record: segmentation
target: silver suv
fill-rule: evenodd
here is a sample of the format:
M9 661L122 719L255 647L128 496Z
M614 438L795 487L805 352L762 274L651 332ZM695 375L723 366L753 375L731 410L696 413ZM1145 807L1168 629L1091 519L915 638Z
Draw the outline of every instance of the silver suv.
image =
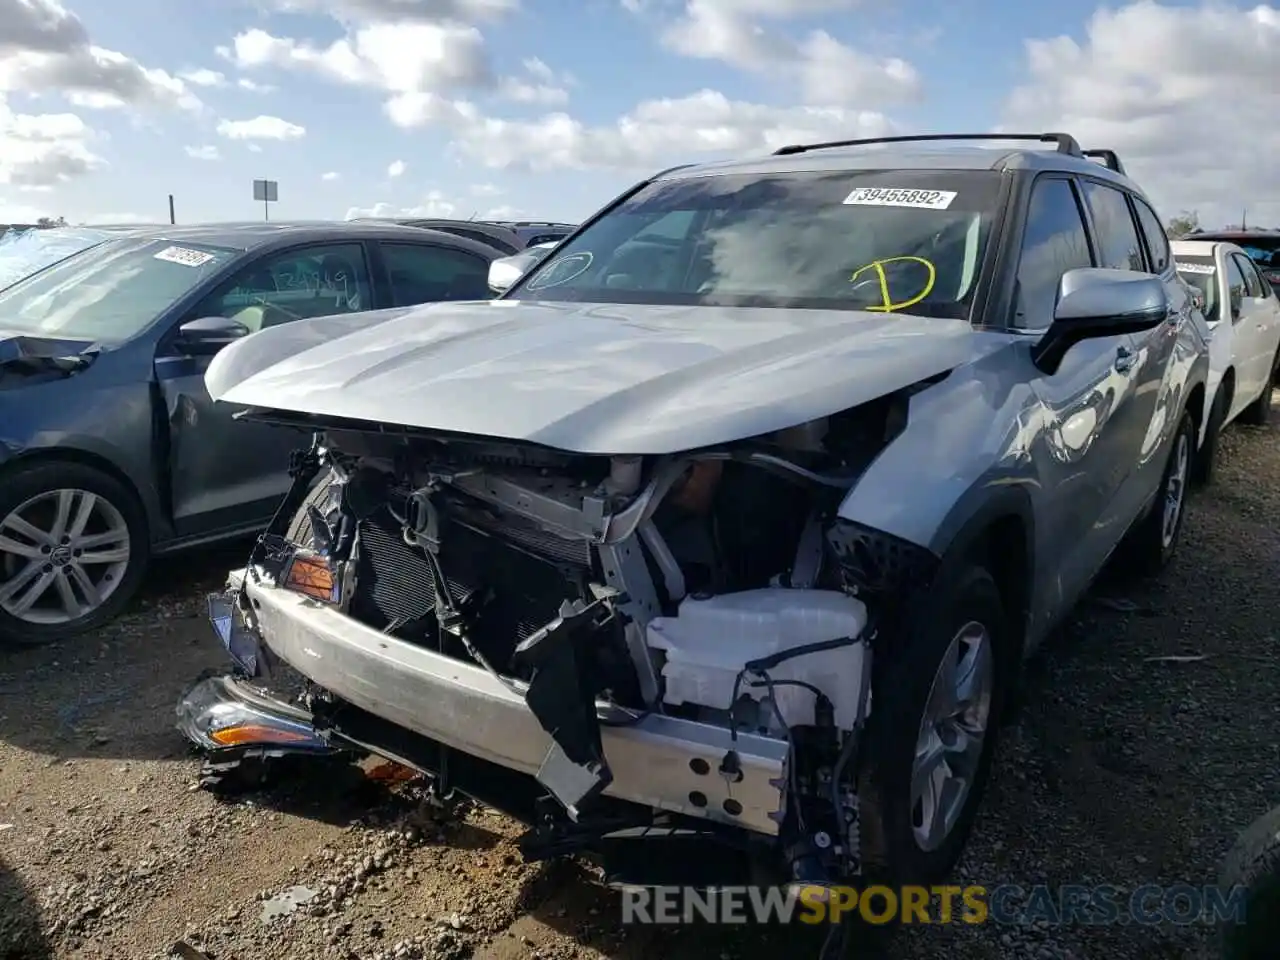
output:
M215 623L244 674L255 682L286 663L306 677L315 743L280 739L274 746L357 748L396 757L432 775L442 794L457 789L525 820L528 857L591 851L632 882L685 882L724 851L803 883L839 882L873 872L891 882L936 882L953 868L980 802L999 723L1024 662L1119 549L1133 571L1160 571L1177 546L1195 434L1204 413L1207 331L1175 269L1159 216L1110 151L1086 152L1067 134L895 138L786 147L770 157L669 169L615 199L498 299L280 325L227 348L206 374L211 395L261 420L316 432L280 521L213 605ZM227 725L263 722L245 679L207 682L181 706L184 728L222 762L236 759Z

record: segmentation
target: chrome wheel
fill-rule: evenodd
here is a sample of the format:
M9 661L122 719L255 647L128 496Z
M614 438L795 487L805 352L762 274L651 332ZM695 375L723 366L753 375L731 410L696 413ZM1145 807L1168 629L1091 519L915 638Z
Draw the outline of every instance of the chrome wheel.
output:
M964 625L952 639L935 674L921 722L914 759L911 784L912 823L915 840L922 851L931 852L940 847L950 835L970 795L982 756L990 717L995 676L992 639L985 625L972 621Z
M130 533L122 512L105 498L81 489L55 489L28 499L0 521L0 610L28 624L61 625L83 618L101 607L122 584L130 559Z
M1161 536L1162 547L1168 549L1176 535L1184 501L1190 461L1190 441L1186 432L1180 432L1176 440L1165 490Z

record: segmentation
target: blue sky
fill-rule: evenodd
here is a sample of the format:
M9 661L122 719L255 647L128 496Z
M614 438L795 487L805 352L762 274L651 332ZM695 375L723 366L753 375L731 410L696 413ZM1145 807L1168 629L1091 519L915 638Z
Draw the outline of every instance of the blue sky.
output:
M892 7L842 0L190 0L66 0L0 0L0 221L41 212L70 220L167 219L170 192L180 222L261 217L250 191L254 178L276 179L281 193L272 218L345 217L353 211L581 219L641 175L674 163L766 149L791 136L839 137L890 130L989 130L1001 125L1070 130L1083 140L1121 149L1167 216L1194 207L1209 221L1231 218L1247 202L1257 218L1280 224L1280 191L1258 151L1258 130L1221 133L1225 110L1271 111L1279 75L1280 17L1273 8L1140 3L1098 14L1093 3L1070 0L1049 5L908 0ZM105 48L118 62L100 70Z

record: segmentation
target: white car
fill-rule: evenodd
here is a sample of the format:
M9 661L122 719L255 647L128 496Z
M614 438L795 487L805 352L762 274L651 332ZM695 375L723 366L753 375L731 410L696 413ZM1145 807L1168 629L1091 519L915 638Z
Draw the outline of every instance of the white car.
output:
M1179 275L1194 289L1211 332L1209 376L1207 386L1210 413L1201 425L1200 455L1195 466L1195 478L1204 484L1211 479L1218 435L1225 426L1238 418L1243 422L1262 426L1270 421L1273 377L1280 359L1280 301L1275 290L1240 247L1225 241L1182 240L1171 243Z

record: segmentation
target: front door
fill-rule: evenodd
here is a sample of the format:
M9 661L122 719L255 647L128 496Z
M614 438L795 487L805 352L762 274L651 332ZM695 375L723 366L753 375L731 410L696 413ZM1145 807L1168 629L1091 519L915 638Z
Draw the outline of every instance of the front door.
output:
M308 437L288 429L234 419L243 408L212 402L203 382L210 358L183 356L171 334L162 341L154 366L163 401L164 423L156 425L167 440L160 476L169 476L173 523L178 537L196 537L260 525L270 519L289 487L288 466L290 452L308 443ZM375 308L365 248L360 242L300 246L261 255L220 285L174 325L204 317L227 317L243 323L251 332L300 319Z
M1045 427L1044 475L1040 478L1046 506L1043 525L1036 531L1041 552L1055 561L1045 565L1038 588L1054 614L1075 602L1122 535L1115 513L1117 497L1142 439L1134 387L1139 366L1135 343L1128 335L1082 341L1068 350L1057 370L1047 374L1029 366L1027 378L1050 415ZM1041 334L1052 322L1061 277L1069 270L1096 265L1076 185L1068 178L1046 176L1034 184L1019 263L1016 326Z

